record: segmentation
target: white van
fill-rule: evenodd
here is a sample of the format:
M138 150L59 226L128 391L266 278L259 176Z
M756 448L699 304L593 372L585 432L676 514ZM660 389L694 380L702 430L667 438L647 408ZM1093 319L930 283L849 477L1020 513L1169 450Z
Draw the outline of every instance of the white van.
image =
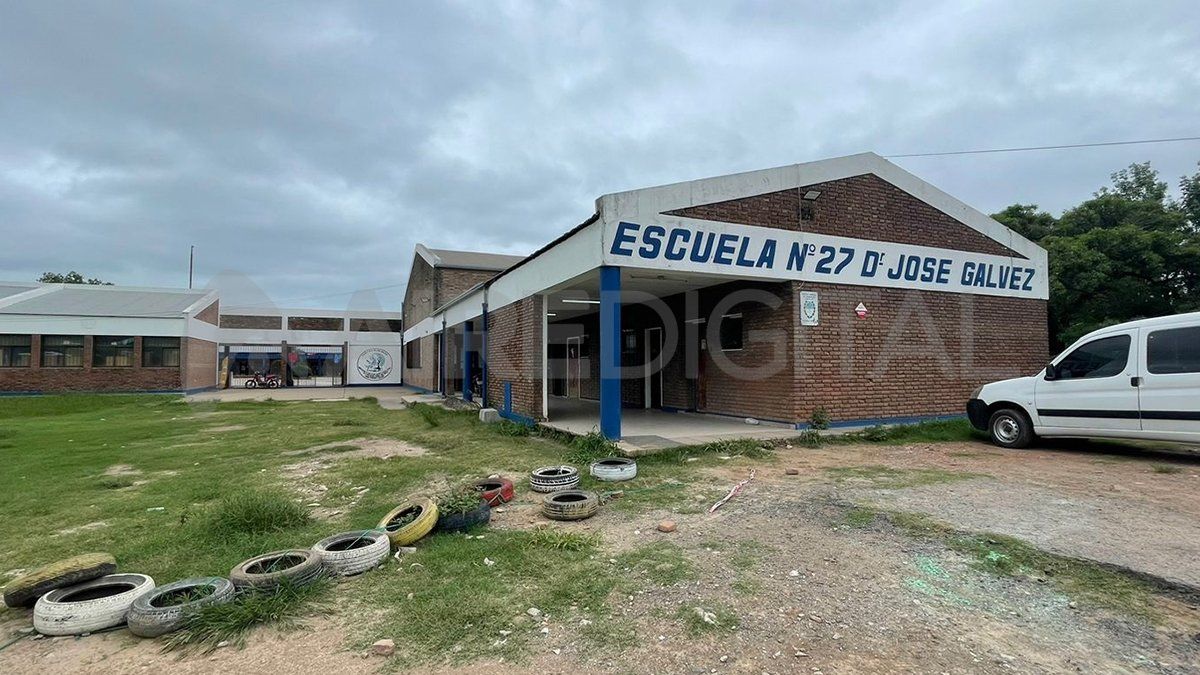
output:
M1097 330L1081 338L1037 375L985 384L974 392L966 407L973 427L989 432L994 444L1010 448L1025 448L1037 437L1096 437L1200 443L1200 312L1130 322Z

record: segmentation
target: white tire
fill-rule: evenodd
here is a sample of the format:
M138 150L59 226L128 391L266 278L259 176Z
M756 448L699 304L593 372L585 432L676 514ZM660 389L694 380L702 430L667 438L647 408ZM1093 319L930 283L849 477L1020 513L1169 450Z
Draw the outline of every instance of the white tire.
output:
M637 464L633 459L618 457L611 457L596 461L590 465L590 472L593 477L602 481L625 481L635 478L637 474Z
M390 553L390 541L387 531L380 529L340 533L324 539L314 545L313 550L322 560L326 569L331 573L341 576L349 576L356 575L383 564Z
M568 489L572 489L578 486L580 480L579 471L575 467L566 465L540 467L531 472L529 480L531 489L536 492L547 493Z
M53 590L39 598L34 608L33 626L40 634L54 636L76 635L98 631L124 623L134 600L156 588L153 579L147 575L122 573L109 575L73 586Z

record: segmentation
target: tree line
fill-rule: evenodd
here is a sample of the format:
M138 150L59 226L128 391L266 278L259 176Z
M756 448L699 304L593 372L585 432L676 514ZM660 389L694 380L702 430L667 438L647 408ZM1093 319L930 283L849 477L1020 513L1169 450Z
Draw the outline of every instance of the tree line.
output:
M1168 185L1149 162L1135 163L1111 175L1112 185L1100 189L1089 199L1055 217L1032 204L1013 204L992 217L1048 250L1050 271L1049 328L1052 352L1057 352L1092 330L1130 320L1200 310L1200 172L1180 178L1178 198L1169 194Z

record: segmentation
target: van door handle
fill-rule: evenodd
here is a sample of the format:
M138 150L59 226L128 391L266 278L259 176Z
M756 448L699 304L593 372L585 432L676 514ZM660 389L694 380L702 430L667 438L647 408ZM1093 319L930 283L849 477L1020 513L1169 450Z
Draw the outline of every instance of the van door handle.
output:
M1130 379L1130 384L1134 387L1140 387L1142 382L1142 378L1138 376L1132 376Z

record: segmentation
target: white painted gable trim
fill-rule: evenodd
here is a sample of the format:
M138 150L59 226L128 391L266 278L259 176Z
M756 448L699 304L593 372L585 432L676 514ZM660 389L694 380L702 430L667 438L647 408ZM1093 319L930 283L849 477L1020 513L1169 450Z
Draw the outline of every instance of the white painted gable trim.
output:
M1047 255L1044 249L986 215L874 153L852 155L787 166L690 181L605 195L597 199L597 208L607 229L622 219L649 219L663 212L743 198L871 173L978 232L1035 262L1046 263Z

